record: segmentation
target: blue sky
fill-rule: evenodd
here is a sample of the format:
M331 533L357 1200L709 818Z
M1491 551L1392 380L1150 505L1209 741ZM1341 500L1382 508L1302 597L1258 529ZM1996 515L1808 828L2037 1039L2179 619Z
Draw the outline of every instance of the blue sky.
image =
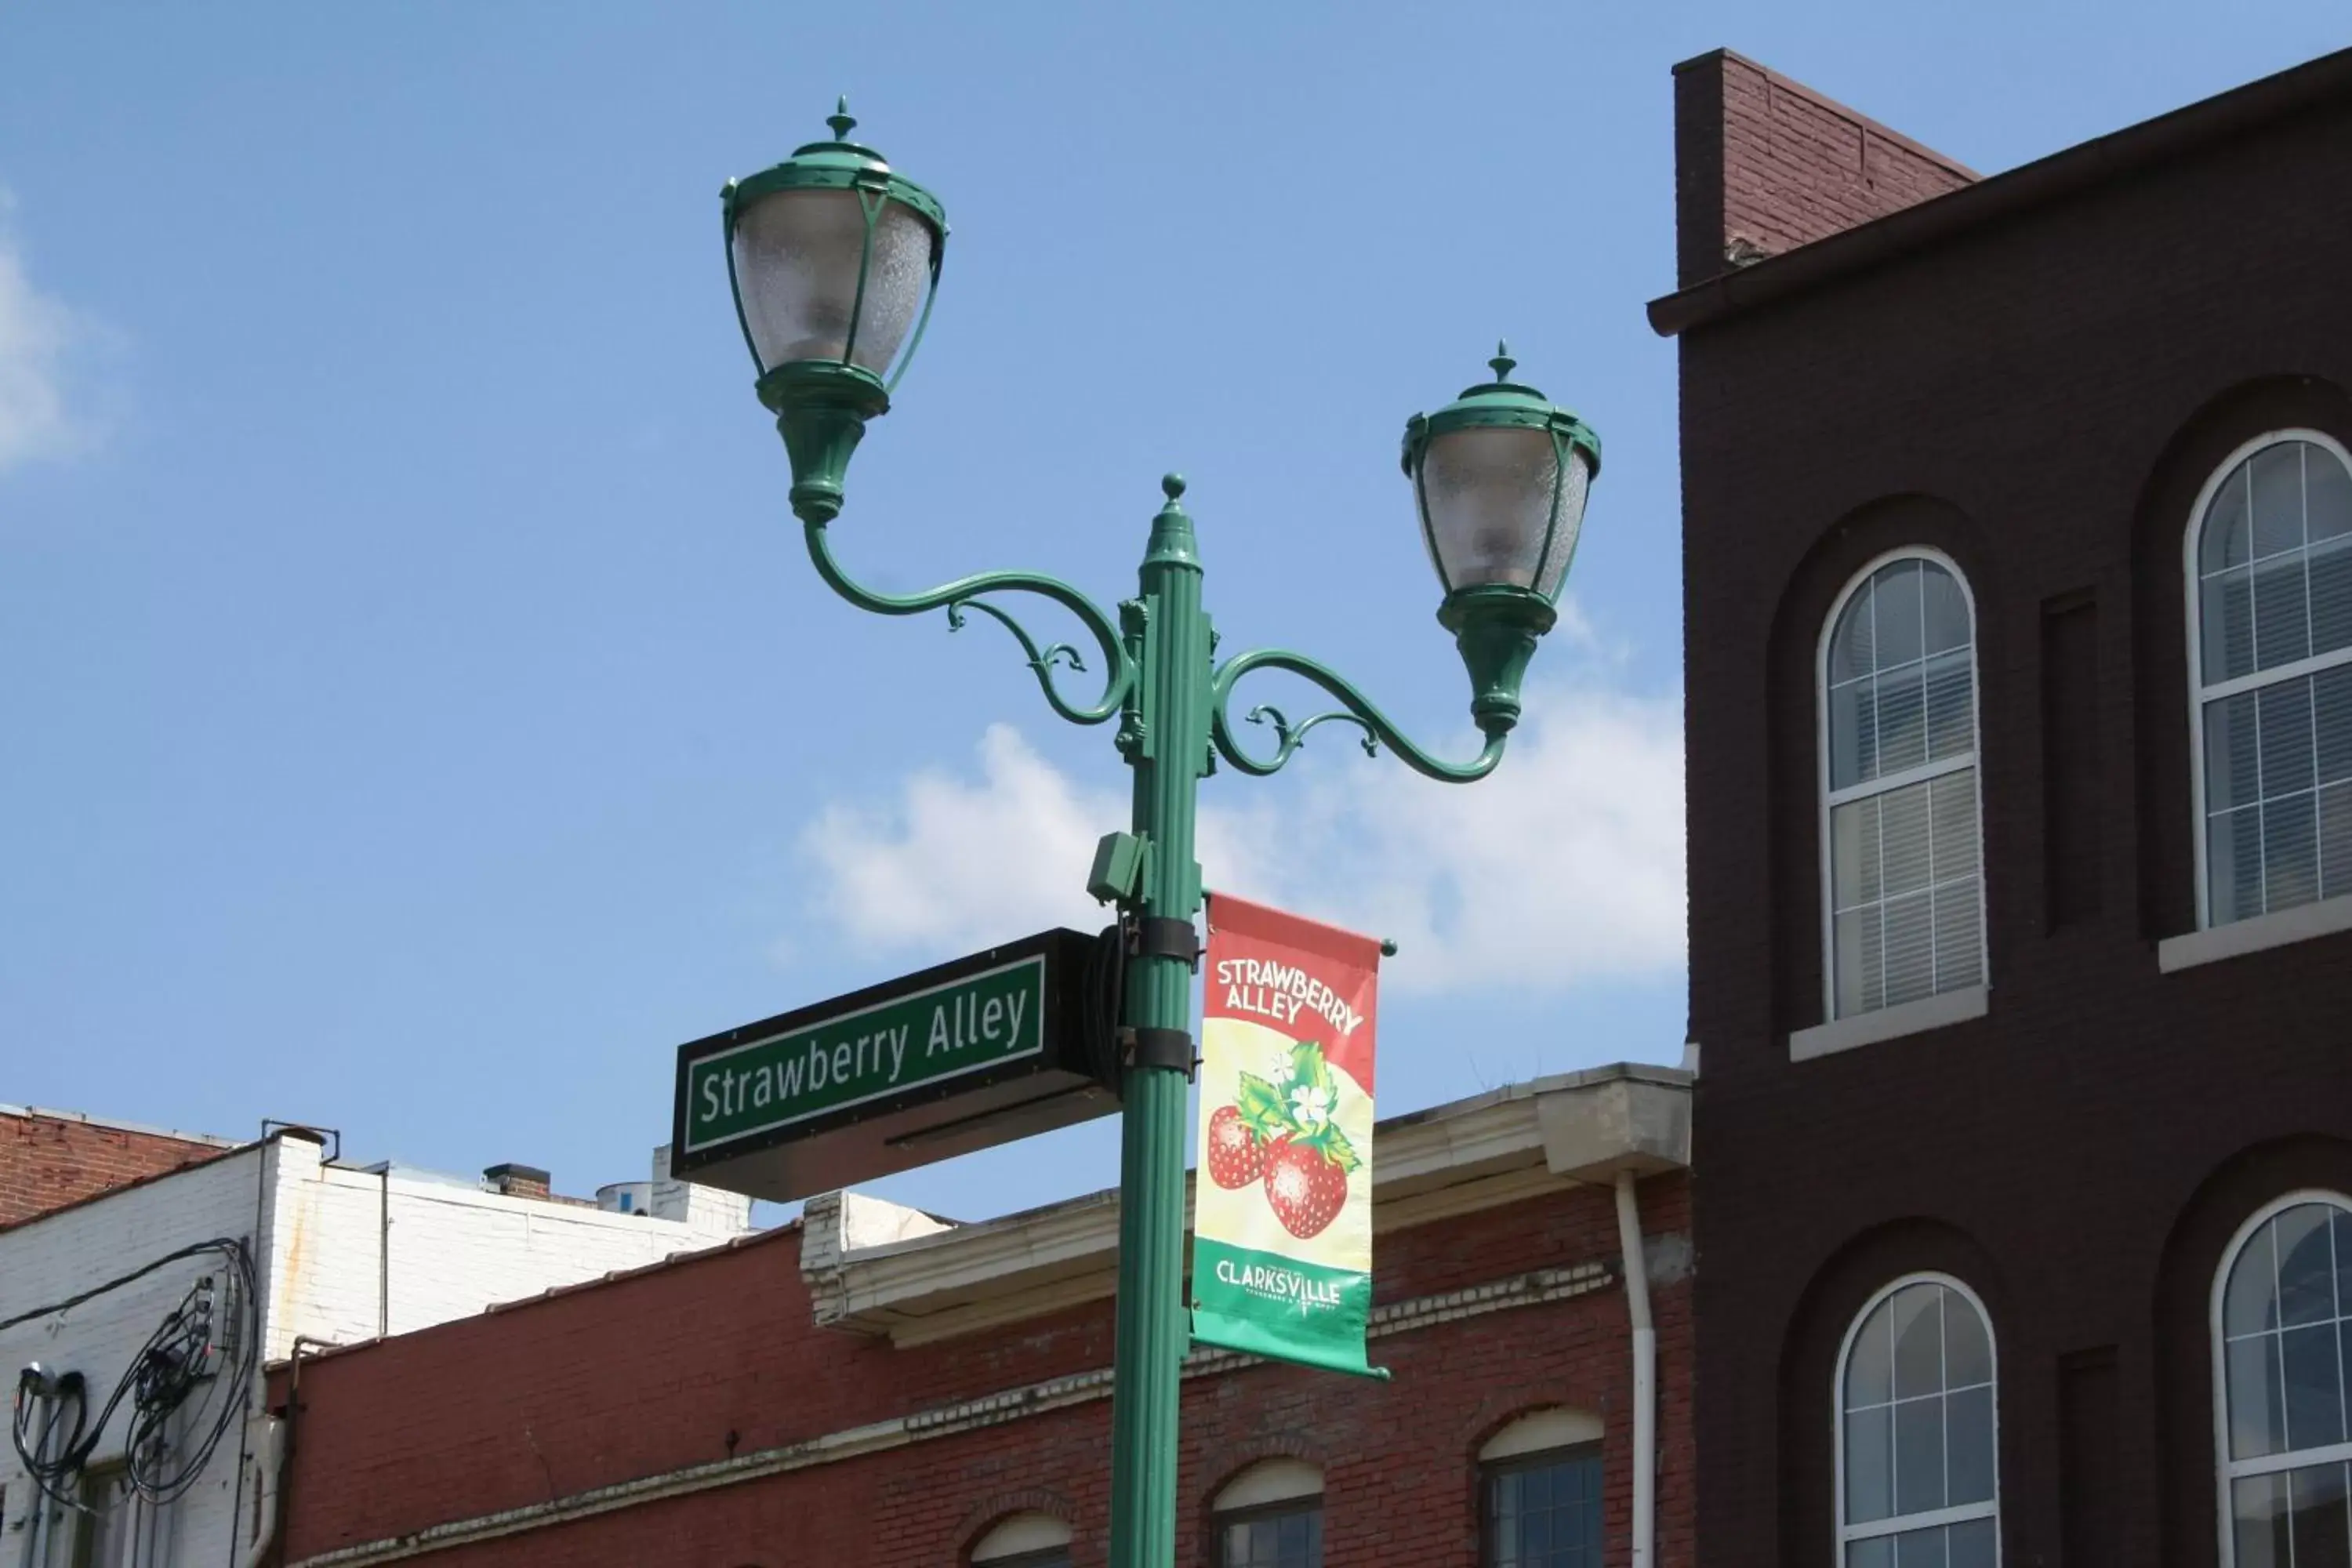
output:
M1083 921L1084 848L1122 812L1108 736L1054 722L998 633L859 616L809 574L725 291L717 189L809 139L845 89L867 139L943 196L956 233L923 355L853 465L839 549L874 582L902 588L986 565L1046 568L1113 600L1127 589L1164 468L1186 471L1227 648L1278 641L1337 662L1420 734L1463 743L1466 702L1393 458L1402 419L1458 392L1507 332L1528 378L1593 422L1608 447L1570 591L1577 614L1539 658L1527 753L1486 786L1448 796L1339 742L1275 781L1211 781L1210 879L1404 938L1383 1010L1383 1109L1409 1110L1535 1071L1680 1055L1678 584L1673 355L1641 313L1672 281L1670 65L1727 44L1988 173L2352 43L2339 0L2210 7L2106 5L1244 6L10 6L0 25L0 1099L234 1133L269 1115L340 1126L352 1152L468 1171L504 1159L549 1165L565 1191L638 1176L665 1128L676 1043L1064 919ZM998 1212L1109 1182L1116 1145L1106 1124L893 1180L879 1191L959 1215Z

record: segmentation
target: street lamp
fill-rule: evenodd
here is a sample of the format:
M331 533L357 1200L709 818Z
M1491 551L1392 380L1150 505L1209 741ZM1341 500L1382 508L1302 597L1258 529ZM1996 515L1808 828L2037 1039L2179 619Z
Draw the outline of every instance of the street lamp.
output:
M1003 625L1019 644L1050 708L1080 725L1118 720L1115 743L1133 773L1132 835L1145 853L1098 868L1090 890L1118 901L1129 941L1121 1032L1123 1124L1113 1425L1112 1562L1116 1568L1166 1568L1173 1553L1180 1364L1190 1344L1181 1258L1185 1089L1192 1068L1192 987L1202 889L1193 845L1198 784L1220 757L1244 774L1274 773L1322 723L1353 724L1369 752L1384 744L1418 773L1445 782L1470 783L1492 772L1520 714L1520 686L1538 641L1552 626L1600 452L1591 429L1510 375L1516 363L1498 347L1492 381L1407 424L1402 452L1426 546L1444 592L1438 620L1454 637L1473 687L1471 711L1485 744L1467 763L1447 763L1418 746L1339 673L1298 653L1264 648L1214 661L1194 526L1181 503L1185 481L1168 475L1139 571L1139 591L1112 615L1059 579L1026 572L984 572L915 595L883 595L851 579L833 556L828 526L842 510L845 468L868 420L880 416L920 338L936 290L948 227L939 201L848 136L856 125L844 102L828 121L835 135L722 192L730 283L762 403L774 414L793 465L791 500L816 572L842 597L863 609L898 616L944 609L953 627L977 611ZM1297 722L1268 704L1244 714L1273 732L1271 752L1244 750L1228 718L1235 683L1258 668L1286 669L1327 691L1340 706ZM1070 643L1042 644L990 595L1033 593L1071 610L1100 649L1104 688L1090 704L1063 692L1056 671L1086 672L1085 655Z

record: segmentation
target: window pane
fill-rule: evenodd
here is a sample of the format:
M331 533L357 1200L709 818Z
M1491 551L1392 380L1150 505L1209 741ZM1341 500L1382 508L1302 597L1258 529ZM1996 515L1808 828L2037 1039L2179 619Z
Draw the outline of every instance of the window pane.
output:
M1893 1407L1882 1405L1846 1415L1846 1522L1862 1523L1889 1517L1893 1510Z
M2209 884L2212 924L2221 924L2263 913L2261 808L2253 805L2210 817L2208 829Z
M1881 973L1880 918L1876 907L1866 907L1859 911L1835 916L1836 1015L1842 1018L1882 1005L1874 978Z
M1879 1536L1847 1543L1845 1559L1846 1568L1894 1568L1894 1545L1892 1536Z
M1937 1510L1946 1505L1946 1488L1944 1400L1938 1395L1899 1403L1895 1406L1895 1509L1898 1515Z
M2272 668L2306 658L2309 653L2306 570L2300 553L2267 562L2259 561L2252 567L2256 668Z
M2352 534L2352 476L2330 451L2315 446L2305 446L2305 472L2307 526L2309 537L2315 542Z
M2228 1390L2232 1458L2258 1458L2284 1451L2285 1433L2281 1399L2279 1342L2275 1335L2263 1334L2227 1344L2224 1354Z
M1892 1297L1895 1375L1894 1394L1899 1399L1942 1391L1943 1286L1924 1282L1905 1287Z
M1992 1389L1988 1386L1956 1393L1947 1397L1947 1448L1948 1469L1948 1502L1953 1505L1992 1500L1995 1489L1995 1472Z
M1488 1485L1488 1561L1500 1568L1599 1568L1601 1544L1600 1460L1598 1455L1558 1460L1491 1477Z
M2200 543L2200 574L2209 575L2229 566L2244 564L2251 557L2247 507L2246 465L2241 464L2218 488L2203 521Z
M1940 887L1933 893L1935 967L1934 986L1937 994L1980 983L1983 977L1980 886L1974 879Z
M1881 829L1881 874L1885 893L1903 893L1926 889L1931 882L1930 787L1927 784L1914 784L1879 796Z
M1872 583L1864 583L1849 599L1832 642L1828 674L1832 685L1871 673L1877 668L1872 628Z
M1916 663L1877 677L1877 760L1874 776L1883 776L1922 765L1927 759L1924 669Z
M1947 1388L1961 1389L1992 1381L1990 1349L1983 1320L1969 1302L1955 1293L1948 1293L1945 1304L1945 1348Z
M1948 1568L1946 1531L1943 1527L1906 1532L1896 1537L1896 1568Z
M2291 1330L2280 1336L2286 1406L2287 1439L2290 1448L2304 1449L2334 1444L2344 1440L2343 1402L2336 1326L2331 1322Z
M2291 1325L2331 1320L2336 1315L2331 1218L2334 1212L2331 1205L2300 1204L2281 1213L2271 1223L2278 1261L2279 1323Z
M1941 883L1975 874L1979 859L1975 768L1968 768L1931 782L1932 880Z
M2260 692L2246 692L2204 704L2207 810L2219 811L2252 804L2260 799L2258 705Z
M1924 998L1934 994L1933 945L1933 908L1930 895L1920 893L1890 900L1884 905L1884 1005L1891 1006Z
M2223 1329L2225 1336L2235 1337L2275 1326L2275 1286L2276 1269L2273 1224L2265 1223L2250 1237L2234 1261L2224 1295Z
M1949 1527L1948 1546L1949 1568L1993 1568L1996 1561L1996 1520L1983 1519Z
M1876 775L1877 763L1874 679L1867 677L1845 685L1832 687L1828 694L1830 735L1831 788L1839 790Z
M1962 589L1949 572L1931 563L1923 563L1921 582L1925 631L1925 652L1930 655L1968 647L1973 641L1969 610ZM2352 531L2352 524L2347 524L2347 531Z
M2352 540L2342 539L2315 547L2308 559L2312 650L2315 655L2352 645Z
M2346 665L2320 672L2312 678L2318 775L2322 781L2352 779L2352 665Z
M1834 907L1843 910L1877 900L1880 892L1879 851L1879 797L1874 796L1833 808L1831 815L1832 847L1832 877Z
M2314 756L2310 682L2305 679L2293 679L2258 690L2260 778L2261 794L2265 800L2313 786Z
M2315 900L2317 896L2318 863L2316 799L2308 794L2268 800L2262 808L2264 910L2276 910Z
M2291 1568L2287 1536L2286 1489L2284 1475L2264 1475L2238 1479L2231 1488L2236 1568Z
M1887 1403L1893 1396L1892 1352L1893 1300L1879 1302L1856 1333L1849 1353L1846 1373L1845 1403L1848 1409Z
M2210 684L2253 671L2253 608L2251 573L2247 568L2238 567L2205 581L2201 587L2200 624L2204 680Z
M1876 574L1874 582L1875 635L1878 667L1882 671L1919 659L1923 654L1923 605L1920 581L1920 561L1907 560L1893 563Z
M2248 463L2252 518L2252 547L2256 559L2300 547L2304 542L2303 516L2302 442L2282 442L2254 454Z
M2347 1556L2347 1509L2345 1468L2341 1462L2297 1469L2288 1473L2294 1568L2346 1568L2352 1556Z
M1964 754L1975 749L1972 652L1964 649L1935 658L1924 668L1929 759L1936 760Z

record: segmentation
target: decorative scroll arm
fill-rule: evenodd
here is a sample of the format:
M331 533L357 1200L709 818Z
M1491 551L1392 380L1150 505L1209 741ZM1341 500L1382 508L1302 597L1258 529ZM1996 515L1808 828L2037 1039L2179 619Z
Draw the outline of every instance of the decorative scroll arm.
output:
M803 526L811 559L821 577L841 598L862 609L883 615L909 616L944 608L951 629L961 629L968 611L979 611L1005 626L1018 642L1049 706L1065 720L1083 725L1098 724L1118 715L1138 674L1115 621L1081 591L1057 579L1036 574L1005 571L976 574L915 595L887 595L866 587L849 577L832 554L824 523L810 521ZM1006 610L981 596L999 593L1030 593L1061 605L1078 618L1098 645L1104 660L1105 686L1100 700L1086 707L1071 702L1057 687L1054 671L1060 667L1085 673L1087 666L1079 648L1067 642L1042 645Z
M1471 783L1486 776L1498 764L1505 748L1506 730L1489 731L1483 749L1469 763L1451 763L1435 757L1414 742L1347 679L1318 660L1281 649L1261 649L1235 655L1223 663L1213 675L1211 706L1213 742L1219 755L1240 772L1261 777L1276 772L1295 754L1313 729L1328 722L1347 722L1363 732L1360 742L1370 755L1385 744L1407 765L1425 776L1445 783ZM1270 756L1251 755L1237 742L1229 712L1234 689L1243 677L1259 668L1279 669L1302 677L1336 699L1343 706L1293 724L1280 710L1262 703L1244 713L1247 722L1271 725L1277 743Z

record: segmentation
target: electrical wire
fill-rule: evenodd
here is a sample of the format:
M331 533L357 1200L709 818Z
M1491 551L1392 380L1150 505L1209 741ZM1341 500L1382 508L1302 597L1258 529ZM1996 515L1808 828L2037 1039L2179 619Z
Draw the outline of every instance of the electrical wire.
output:
M196 1282L150 1335L92 1419L84 1374L71 1371L51 1380L28 1366L16 1380L11 1438L19 1460L45 1496L69 1508L83 1506L68 1493L72 1477L86 1467L117 1409L130 1404L125 1451L129 1481L140 1496L158 1504L175 1500L193 1486L244 1406L243 1394L260 1356L257 1294L250 1254L242 1239L223 1237L186 1247L68 1299L0 1322L0 1331L70 1310L188 1258L217 1254L227 1267L226 1286L216 1288L211 1275ZM74 1405L73 1424L61 1448L50 1443L68 1399ZM28 1444L35 1403L47 1405L38 1439ZM215 1352L229 1337L235 1366L221 1366ZM182 1417L183 1441L170 1440L175 1417ZM205 1382L214 1386L203 1398L194 1397Z

